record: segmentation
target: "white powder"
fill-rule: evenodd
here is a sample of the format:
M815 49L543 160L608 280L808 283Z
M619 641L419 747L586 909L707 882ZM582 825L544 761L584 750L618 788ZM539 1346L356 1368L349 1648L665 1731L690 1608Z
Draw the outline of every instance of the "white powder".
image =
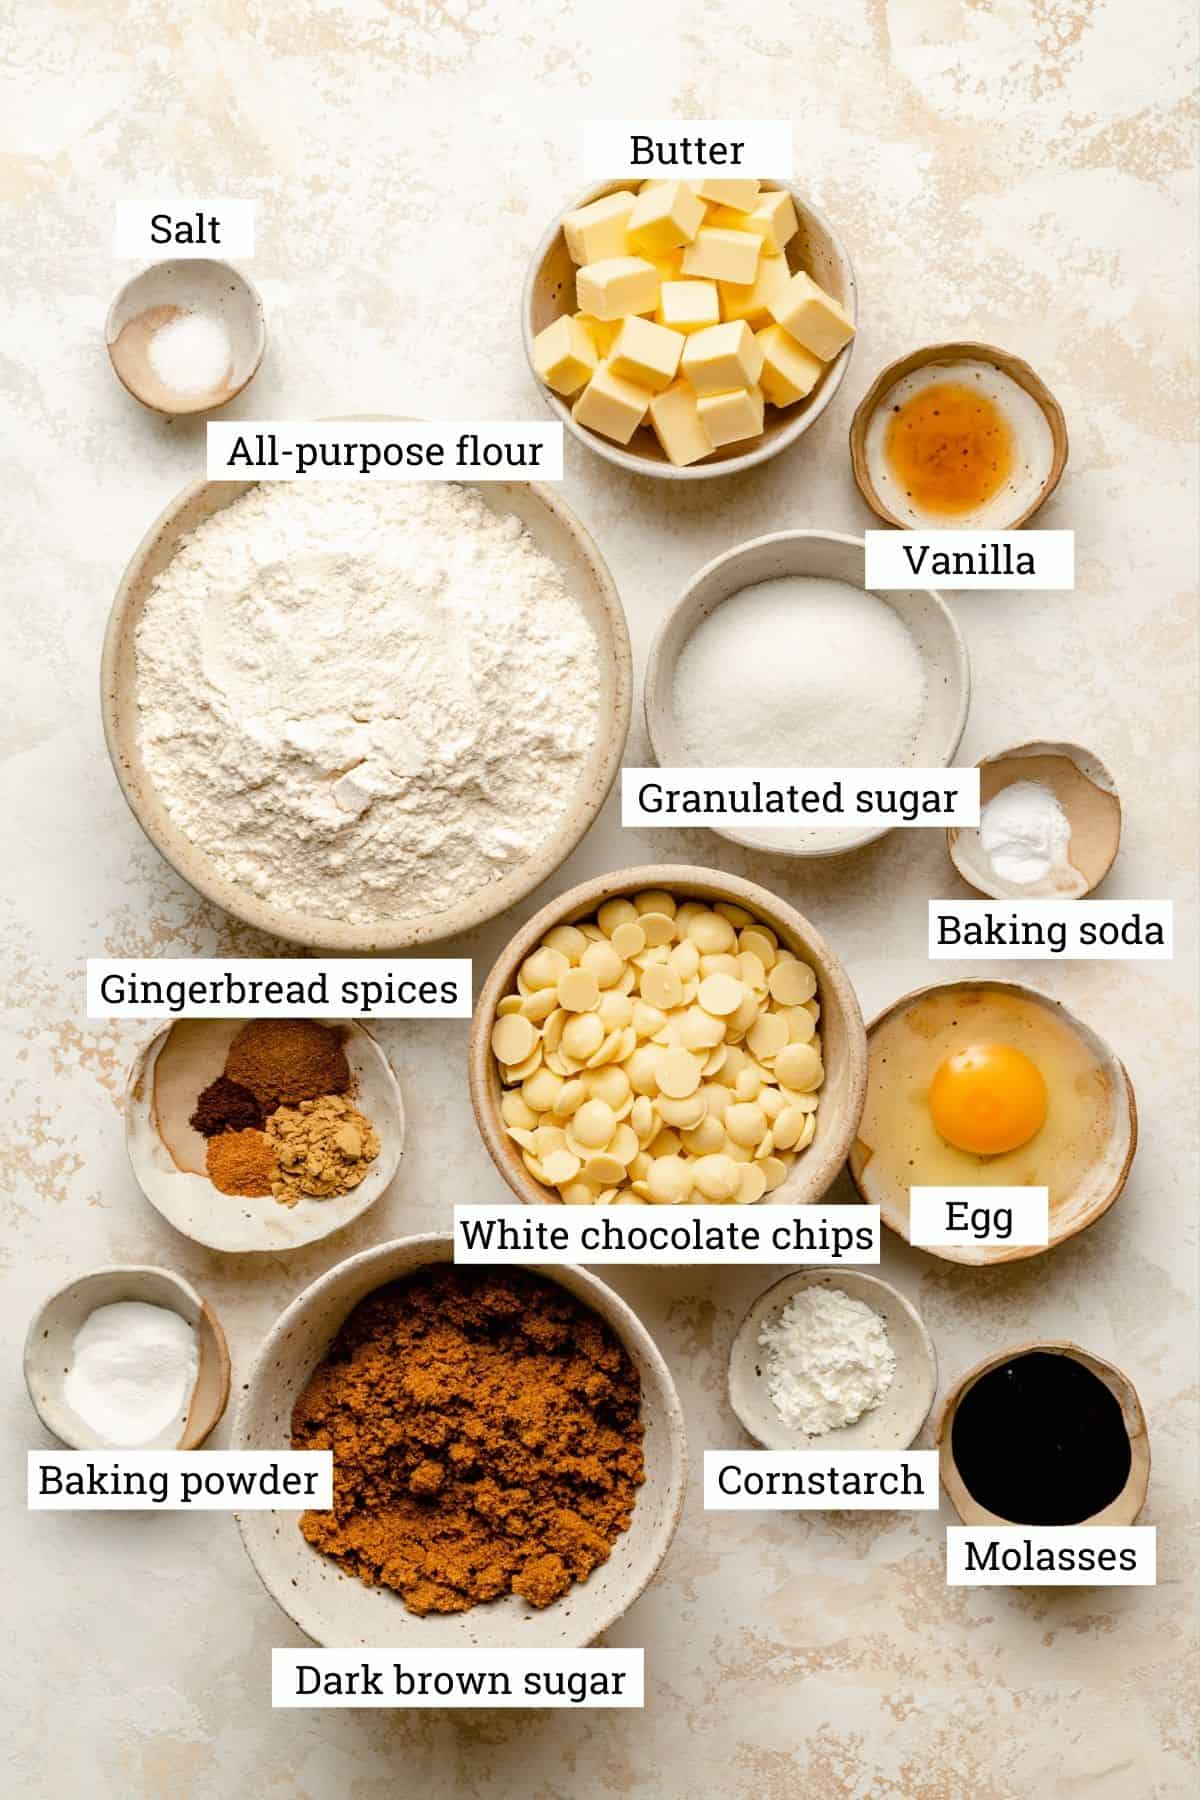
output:
M902 767L912 763L926 702L925 671L914 638L889 605L848 583L826 579L786 577L755 584L732 595L696 628L683 647L675 671L672 708L690 764L767 769L795 767ZM781 849L805 847L816 834L802 829L763 831L762 842Z
M227 331L218 319L194 313L182 313L159 328L150 338L147 351L149 362L155 374L165 387L180 394L204 393L214 390L226 381L230 369L231 349Z
M508 874L537 849L559 823L581 776L597 730L601 668L595 631L553 564L514 518L494 514L473 489L443 484L290 483L258 484L193 532L153 587L136 635L140 741L146 769L177 826L232 880L280 906L359 924L437 913Z
M1030 886L1044 882L1050 874L1068 871L1067 854L1071 837L1071 824L1052 789L1036 781L1018 780L996 793L981 810L979 829L979 845L999 879L1015 886Z
M784 1424L813 1438L853 1423L864 1413L879 1404L891 1386L897 1364L882 1317L868 1305L839 1289L814 1286L796 1292L776 1319L763 1321L758 1343L767 1351L766 1381L768 1393Z
M73 1411L105 1444L128 1447L145 1446L169 1431L174 1439L181 1435L200 1363L196 1334L188 1321L168 1307L129 1301L101 1306L88 1316L74 1338L71 1363L64 1381L64 1398Z

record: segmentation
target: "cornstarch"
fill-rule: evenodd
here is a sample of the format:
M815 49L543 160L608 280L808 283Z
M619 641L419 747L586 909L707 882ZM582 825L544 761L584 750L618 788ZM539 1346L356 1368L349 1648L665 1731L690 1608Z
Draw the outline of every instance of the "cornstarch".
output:
M601 666L595 631L552 563L515 518L495 514L471 488L447 484L289 483L259 483L188 536L148 596L136 636L140 747L147 771L175 824L231 880L279 906L358 924L437 913L510 873L539 848L562 820L597 733Z
M758 1342L767 1351L766 1382L770 1398L784 1424L812 1438L851 1424L882 1400L894 1379L896 1361L882 1317L873 1308L840 1289L814 1286L797 1290L776 1319L763 1321Z

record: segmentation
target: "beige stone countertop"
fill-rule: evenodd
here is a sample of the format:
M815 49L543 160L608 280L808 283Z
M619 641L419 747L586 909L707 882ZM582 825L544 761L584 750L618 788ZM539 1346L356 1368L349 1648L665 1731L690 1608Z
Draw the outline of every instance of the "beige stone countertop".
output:
M6 1547L3 1790L15 1800L377 1800L404 1793L473 1800L794 1800L1169 1800L1194 1792L1191 1525L1195 1487L1195 641L1193 630L1194 201L1188 12L1174 0L875 0L531 7L504 0L336 0L287 8L50 2L14 15L0 82L4 643L0 710L6 990L0 1310ZM568 439L564 494L599 540L628 610L639 676L655 625L696 566L741 538L791 525L859 531L871 522L852 484L845 440L852 409L884 362L924 342L964 336L994 342L1030 359L1064 404L1073 444L1067 477L1037 524L1077 531L1077 591L958 596L976 679L964 759L1033 737L1081 740L1115 768L1126 806L1126 845L1104 895L1175 899L1180 947L1173 963L1006 963L1000 971L1060 996L1113 1042L1136 1082L1143 1139L1124 1198L1094 1229L1049 1255L987 1274L886 1242L881 1272L917 1302L938 1345L944 1384L990 1350L1035 1335L1067 1336L1116 1361L1136 1380L1149 1415L1154 1464L1145 1522L1159 1528L1156 1589L946 1589L941 1514L704 1514L696 1478L662 1574L607 1640L647 1650L645 1712L271 1712L269 1650L302 1641L258 1585L229 1515L26 1514L24 1451L47 1445L20 1381L20 1346L33 1307L70 1274L112 1261L161 1261L190 1276L227 1324L239 1387L262 1335L283 1305L336 1259L382 1238L447 1225L454 1198L506 1196L479 1143L466 1094L464 1022L381 1029L414 1108L402 1174L377 1208L331 1243L250 1266L182 1240L143 1202L125 1162L119 1101L125 1068L146 1027L87 1025L81 980L87 955L259 954L275 950L200 902L146 844L119 795L100 735L96 673L106 613L125 559L160 506L203 468L203 424L146 414L112 377L101 338L108 301L133 266L112 259L114 201L153 187L258 200L257 281L269 315L267 361L227 419L357 412L544 418L521 352L516 305L528 253L580 176L580 119L791 116L799 181L847 238L859 280L862 332L837 401L795 449L743 478L677 485L623 476ZM637 860L707 861L773 886L810 916L844 956L868 1015L909 987L991 966L926 963L925 903L952 884L939 832L900 832L846 862L805 866L742 851L702 832L622 832L613 801L576 856L519 916L574 879ZM693 1452L741 1441L724 1397L725 1353L746 1304L781 1270L609 1270L654 1333L679 1381ZM516 917L452 947L485 971ZM628 761L649 759L637 713Z

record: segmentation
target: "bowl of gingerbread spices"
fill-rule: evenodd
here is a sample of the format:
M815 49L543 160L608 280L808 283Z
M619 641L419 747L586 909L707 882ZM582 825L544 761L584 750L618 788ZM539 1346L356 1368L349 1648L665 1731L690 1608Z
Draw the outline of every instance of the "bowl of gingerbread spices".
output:
M125 1109L126 1139L132 1168L146 1198L178 1231L211 1248L227 1252L281 1251L323 1239L359 1216L384 1192L397 1171L405 1135L400 1085L379 1043L357 1021L182 1019L159 1031L138 1055L128 1078Z
M232 1442L237 1450L333 1450L334 1508L319 1513L247 1512L237 1519L247 1551L267 1590L298 1627L320 1645L419 1648L584 1647L622 1616L655 1576L674 1535L686 1483L686 1446L681 1408L669 1370L645 1327L617 1293L585 1270L455 1265L450 1236L426 1235L390 1242L349 1258L318 1279L285 1310L263 1343L239 1407Z

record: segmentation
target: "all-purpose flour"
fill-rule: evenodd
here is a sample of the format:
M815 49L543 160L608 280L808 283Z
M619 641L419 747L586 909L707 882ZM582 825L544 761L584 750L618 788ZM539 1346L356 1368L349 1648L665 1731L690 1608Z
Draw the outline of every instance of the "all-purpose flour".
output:
M563 816L597 732L601 661L595 631L556 569L514 518L495 515L472 489L446 484L289 483L258 484L191 534L158 580L145 605L136 640L140 741L146 769L177 826L234 881L277 905L360 924L441 911L510 872L544 842Z

